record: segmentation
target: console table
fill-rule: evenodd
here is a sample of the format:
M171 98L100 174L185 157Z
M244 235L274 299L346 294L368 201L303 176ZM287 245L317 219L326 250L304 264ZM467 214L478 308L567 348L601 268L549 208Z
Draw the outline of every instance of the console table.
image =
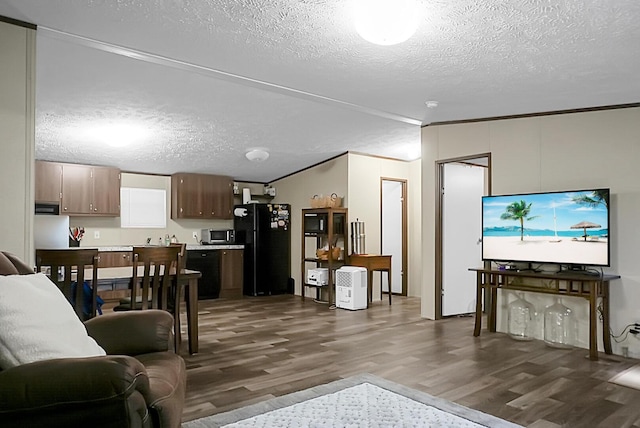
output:
M353 266L364 267L367 269L367 281L368 293L367 308L372 301L373 291L373 271L387 272L389 289L389 304L391 305L392 300L391 279L391 255L358 254L353 254L349 256L349 264ZM382 299L382 283L381 285L381 301Z
M605 354L612 354L610 333L609 294L609 281L621 278L619 275L606 274L602 276L571 272L553 273L541 273L528 271L506 270L498 270L478 268L471 268L470 271L475 271L477 275L477 286L474 336L480 336L482 318L482 305L483 291L488 292L488 329L491 333L496 331L496 310L497 290L501 289L551 294L555 295L583 297L589 301L589 359L598 361L597 336L597 301L600 297L602 301L603 339ZM544 280L546 285L540 286L524 283L522 279Z

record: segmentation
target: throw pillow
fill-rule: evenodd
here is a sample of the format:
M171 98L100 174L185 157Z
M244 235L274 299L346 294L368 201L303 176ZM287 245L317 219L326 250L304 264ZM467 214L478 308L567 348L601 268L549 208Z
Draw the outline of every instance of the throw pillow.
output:
M41 273L36 274L0 276L0 349L0 368L5 369L36 361L58 358L99 356L107 354L87 333L86 329L61 291L49 278Z

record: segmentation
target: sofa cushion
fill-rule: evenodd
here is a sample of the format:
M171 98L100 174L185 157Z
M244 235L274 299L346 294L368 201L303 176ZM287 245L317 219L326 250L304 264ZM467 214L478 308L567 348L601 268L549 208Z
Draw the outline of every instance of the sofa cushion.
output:
M18 275L0 276L0 349L0 368L5 369L32 362L57 358L98 356L107 354L88 334L85 327L78 317L70 304L56 285L42 273L29 275Z
M0 253L0 275L14 275L19 273L18 269L16 268L9 258L4 255L5 254Z

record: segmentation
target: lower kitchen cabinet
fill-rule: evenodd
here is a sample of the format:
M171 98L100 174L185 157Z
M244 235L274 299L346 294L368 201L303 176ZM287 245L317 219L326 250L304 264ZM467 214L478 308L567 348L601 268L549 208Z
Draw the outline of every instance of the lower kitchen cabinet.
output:
M243 296L243 276L244 262L243 258L244 252L243 250L220 250L220 297L229 298L238 298Z
M243 278L243 250L208 250L188 250L187 253L186 269L201 271L202 276L198 281L198 299L235 298L242 296Z
M117 304L121 298L127 298L130 294L131 279L100 279L98 282L98 295L107 303ZM100 251L98 254L99 258L98 265L99 268L108 267L127 267L132 266L131 251Z

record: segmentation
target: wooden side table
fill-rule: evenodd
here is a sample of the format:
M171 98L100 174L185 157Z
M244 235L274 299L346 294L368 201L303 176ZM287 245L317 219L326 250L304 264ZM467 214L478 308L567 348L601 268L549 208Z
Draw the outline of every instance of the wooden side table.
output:
M367 270L367 279L368 295L367 308L372 299L373 275L373 271L387 272L389 288L389 304L391 305L392 300L391 277L391 255L358 254L353 254L349 256L348 264L352 266L365 267ZM382 298L382 283L381 285L381 300Z

